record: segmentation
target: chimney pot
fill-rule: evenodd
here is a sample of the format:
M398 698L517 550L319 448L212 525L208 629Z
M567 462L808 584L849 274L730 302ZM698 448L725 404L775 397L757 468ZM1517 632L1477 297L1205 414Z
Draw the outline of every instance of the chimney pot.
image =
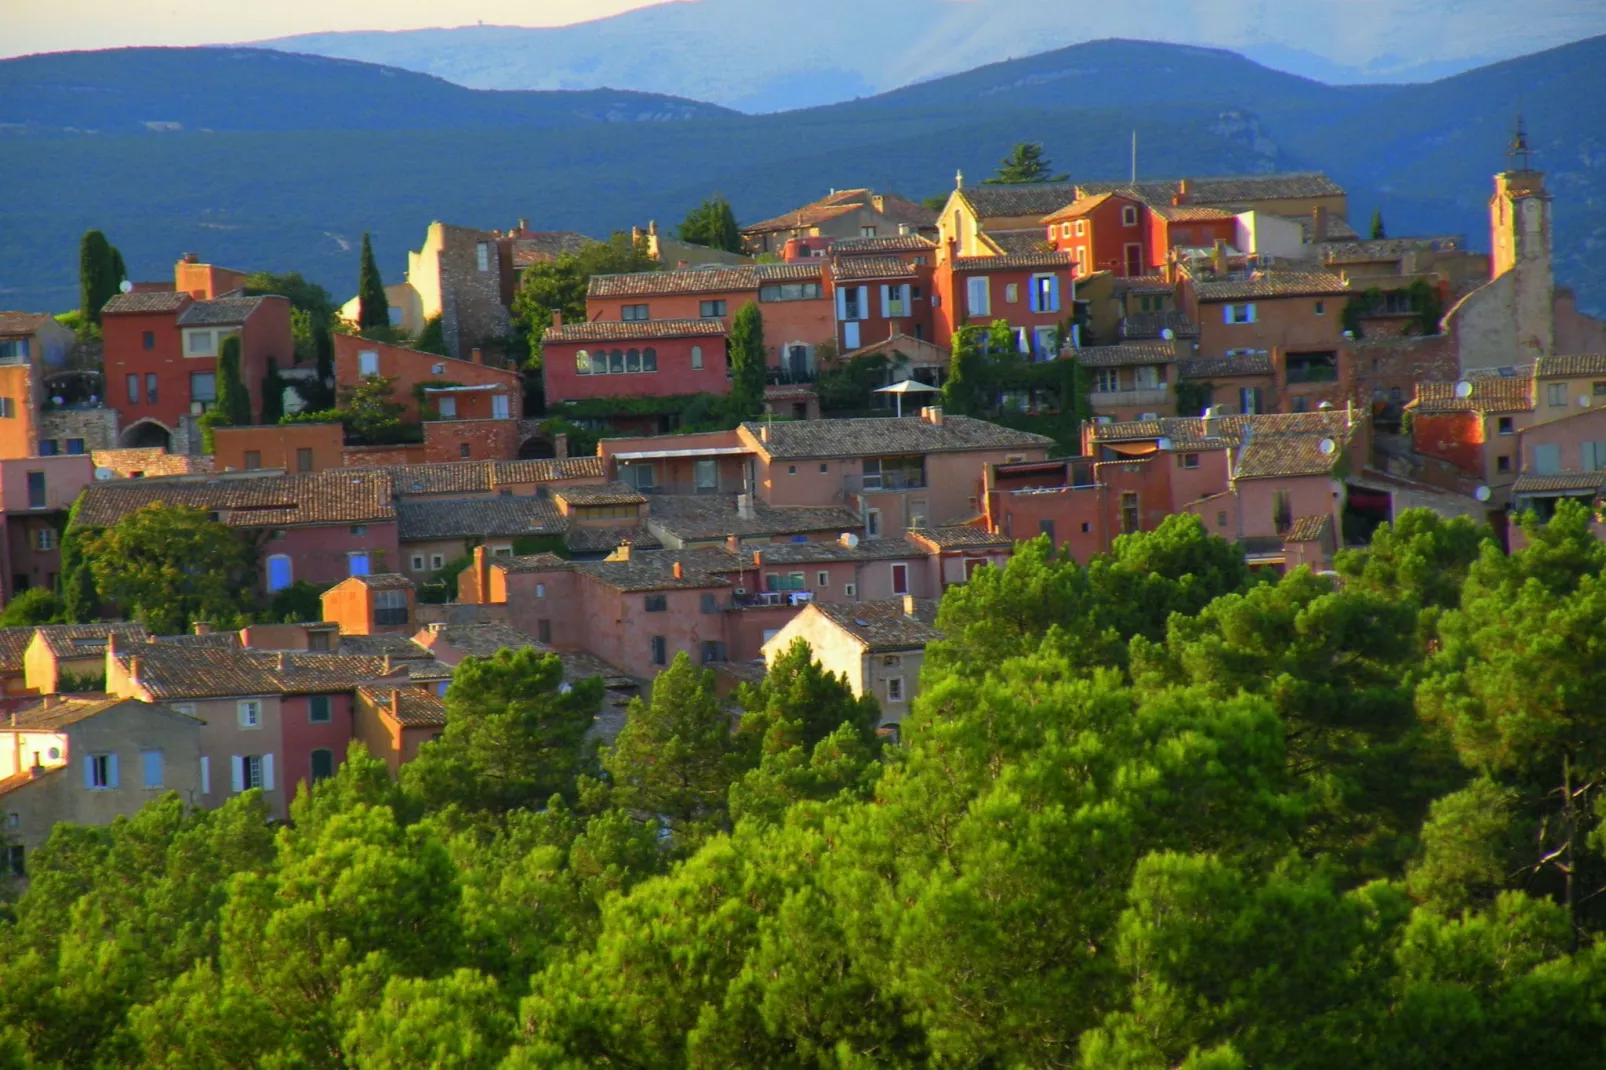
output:
M552 327L556 329L563 327L563 314L561 309L553 309Z
M739 553L741 546L740 536L737 534L732 534L727 537L726 547L733 554Z
M1313 211L1312 240L1316 243L1326 242L1328 236L1328 209L1324 206L1318 205Z
M207 635L212 633L213 629L211 623L204 621L195 621L192 625L193 634L198 635Z
M488 604L490 600L490 580L488 556L485 545L481 545L474 548L473 555L473 568L475 576L476 601L482 604Z
M390 654L385 654L383 658L382 667L382 674L388 676L393 670L392 658Z
M143 659L138 656L130 657L129 664L129 680L138 681L141 677Z
M567 459L569 455L568 437L567 433L559 433L554 436L554 450L555 458L560 460Z
M289 667L289 660L286 651L278 651L276 657L276 668L280 671L286 671Z
M922 408L921 413L921 418L926 422L934 426L942 426L944 421L944 409L939 405L935 405Z
M682 562L677 560L673 562L672 572L673 576L676 580L680 580L684 579L684 572Z
M755 568L762 566L763 560L763 551L760 549L754 549L752 557L753 564Z
M186 252L182 254L182 261L186 263L194 264L199 262L198 254L194 252Z

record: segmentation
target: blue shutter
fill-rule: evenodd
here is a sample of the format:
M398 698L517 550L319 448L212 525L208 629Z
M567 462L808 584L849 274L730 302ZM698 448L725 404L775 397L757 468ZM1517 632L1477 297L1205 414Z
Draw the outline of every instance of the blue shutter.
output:
M268 592L277 592L292 585L292 566L291 559L284 555L276 555L268 557Z
M119 764L119 757L115 752L108 756L108 787L114 789L120 787Z
M93 771L94 765L94 758L90 754L83 763L84 783L85 788L91 789L95 788Z
M1061 310L1060 285L1060 281L1057 275L1050 277L1049 284L1050 308L1046 311L1055 312Z

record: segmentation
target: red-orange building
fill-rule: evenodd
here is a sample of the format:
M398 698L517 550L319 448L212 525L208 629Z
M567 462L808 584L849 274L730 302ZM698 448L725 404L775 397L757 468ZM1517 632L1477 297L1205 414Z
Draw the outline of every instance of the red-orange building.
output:
M1119 276L1144 275L1151 261L1146 206L1136 196L1120 193L1101 193L1093 196L1083 197L1044 218L1048 240L1055 250L1069 254L1075 262L1078 276L1099 271L1109 271Z
M731 391L726 346L726 327L719 318L626 322L599 321L555 325L543 338L543 376L548 404L598 397L669 397L705 393L723 395Z
M1072 316L1074 296L1073 261L1068 253L1046 251L970 257L943 256L934 269L933 342L948 346L956 329L966 326L989 327L996 320L1006 320L1016 332L1020 351L1033 354L1035 359L1055 359L1059 327Z
M339 333L334 336L334 360L337 389L349 392L366 377L394 378L393 399L407 408L401 419L412 423L426 418L473 420L488 419L519 419L523 413L522 379L518 371L485 364L481 350L472 350L470 359L459 359Z

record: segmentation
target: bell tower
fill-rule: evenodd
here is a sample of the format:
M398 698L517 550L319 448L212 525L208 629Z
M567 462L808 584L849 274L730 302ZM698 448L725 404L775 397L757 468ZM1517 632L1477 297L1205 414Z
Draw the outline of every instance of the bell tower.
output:
M1519 115L1508 154L1512 162L1511 168L1494 176L1495 191L1490 203L1491 235L1491 278L1498 278L1511 272L1514 288L1517 340L1524 360L1553 353L1554 339L1551 197L1544 184L1544 173L1531 167L1533 152L1522 119Z

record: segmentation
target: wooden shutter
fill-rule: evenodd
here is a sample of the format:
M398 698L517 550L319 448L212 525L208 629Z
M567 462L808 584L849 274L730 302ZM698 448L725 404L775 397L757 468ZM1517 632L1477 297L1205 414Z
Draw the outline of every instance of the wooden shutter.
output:
M261 756L261 786L264 791L274 791L274 757L271 753Z
M200 757L200 790L203 795L210 794L211 790L210 777L210 763L208 755Z
M108 787L114 789L120 786L119 757L116 753L108 754Z
M244 790L245 776L244 764L245 760L242 756L236 755L231 757L231 785L233 793L239 793Z
M84 786L91 789L95 787L93 771L94 767L94 756L91 754L83 764L84 778Z

